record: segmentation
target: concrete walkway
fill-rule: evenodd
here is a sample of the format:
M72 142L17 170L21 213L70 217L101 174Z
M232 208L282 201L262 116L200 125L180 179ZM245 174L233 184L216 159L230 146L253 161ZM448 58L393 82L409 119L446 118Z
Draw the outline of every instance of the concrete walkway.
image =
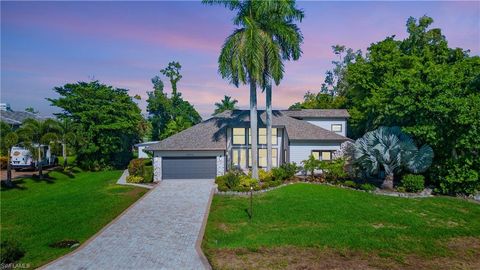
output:
M211 199L214 180L164 180L122 215L101 231L92 240L88 241L77 250L45 266L44 269L71 269L75 270L98 269L106 270L111 269L205 269L210 267L199 247Z

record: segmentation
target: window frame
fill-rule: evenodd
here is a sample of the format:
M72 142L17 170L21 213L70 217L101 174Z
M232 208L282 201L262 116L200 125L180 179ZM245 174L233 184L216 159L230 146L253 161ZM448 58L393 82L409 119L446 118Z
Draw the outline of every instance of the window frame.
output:
M321 161L332 161L333 159L333 153L336 151L332 150L312 150L310 154L315 156L314 153L318 153L318 157L317 159ZM323 160L322 156L322 152L323 153L326 152L330 153L330 159L326 160Z
M243 146L248 145L247 136L246 128L238 127L236 128L232 128L232 145L239 146ZM236 144L235 141L235 137L241 137L242 135L235 135L235 129L239 129L239 130L243 129L244 133L243 133L243 137L244 143L242 144Z
M341 124L331 124L331 131L334 132L343 132L343 125ZM341 128L337 131L334 130L334 126L338 126Z
M271 138L272 142L272 146L277 146L278 144L278 128L272 127L272 134ZM266 136L267 130L268 129L261 127L259 129L258 127L257 140L257 145L259 145L266 146L268 141L267 140L265 144L260 143L260 130L263 129L265 130L265 135L261 135L264 136L266 139L267 135ZM247 143L249 145L251 145L251 130L252 129L248 128ZM274 131L275 129L275 133Z

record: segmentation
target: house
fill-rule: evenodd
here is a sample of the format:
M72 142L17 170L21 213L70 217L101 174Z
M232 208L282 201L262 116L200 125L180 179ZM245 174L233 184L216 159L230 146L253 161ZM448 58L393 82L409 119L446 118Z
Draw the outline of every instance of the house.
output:
M153 152L154 180L159 181L163 179L192 179L213 178L224 173L233 166L238 166L247 170L251 165L251 158L249 110L234 110L220 113L200 123L157 143L147 146L145 150ZM306 109L302 110L274 110L272 114L272 160L273 166L278 166L283 163L292 162L299 164L312 154L320 160L328 160L332 158L332 153L340 148L341 143L349 140L346 135L348 112L342 109ZM258 127L258 167L267 167L267 140L265 124L265 111L258 111Z
M32 118L38 120L44 120L45 118L33 113L22 111L1 110L0 111L0 121L7 123L15 129L19 127L25 119Z

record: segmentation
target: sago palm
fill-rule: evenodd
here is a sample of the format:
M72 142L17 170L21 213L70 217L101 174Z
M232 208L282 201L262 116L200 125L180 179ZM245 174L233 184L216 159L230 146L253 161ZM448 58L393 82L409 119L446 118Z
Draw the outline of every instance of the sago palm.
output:
M238 87L240 83L250 85L250 119L252 158L252 177L258 180L258 152L257 96L256 87L263 89L270 84L271 78L278 85L283 76L284 71L282 58L288 59L292 56L291 43L282 38L292 33L292 29L296 30L297 38L301 43L302 38L298 28L290 22L295 18L303 18L303 13L295 8L294 1L281 0L251 1L232 1L204 0L203 2L209 4L220 4L237 13L232 22L238 27L226 40L222 48L219 58L219 72L224 79L228 79L231 83ZM292 51L297 59L301 51ZM270 154L270 165L271 163L271 152Z
M406 170L415 173L420 173L426 171L431 165L433 158L433 151L431 147L425 144L421 148L417 148L412 138L401 131L400 127L381 127L376 130L368 132L361 138L355 142L354 161L358 166L369 174L375 174L383 169L386 175L381 188L393 189L394 174Z

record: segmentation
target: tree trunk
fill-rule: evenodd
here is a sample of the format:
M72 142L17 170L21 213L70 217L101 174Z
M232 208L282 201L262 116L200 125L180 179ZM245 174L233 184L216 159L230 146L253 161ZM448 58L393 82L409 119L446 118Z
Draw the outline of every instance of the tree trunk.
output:
M42 179L43 179L42 161L41 152L40 145L38 148L38 155L37 164L39 172L39 178Z
M64 160L63 164L64 170L67 166L67 158L66 143L62 143L62 155Z
M272 168L272 139L271 141L272 133L272 112L271 95L272 87L271 83L269 83L266 88L266 115L267 137L267 171L270 171Z
M385 178L383 183L382 184L382 189L394 190L393 189L394 179L394 175L392 172L391 174L387 174L387 176Z
M257 146L258 140L258 134L257 111L257 100L256 85L254 82L250 82L250 118L251 140L251 146L252 168L252 178L259 180L258 179L258 144Z
M10 161L11 163L11 151L9 147L8 151L7 164L7 178L5 183L7 187L11 187L12 185L12 177L11 166Z

